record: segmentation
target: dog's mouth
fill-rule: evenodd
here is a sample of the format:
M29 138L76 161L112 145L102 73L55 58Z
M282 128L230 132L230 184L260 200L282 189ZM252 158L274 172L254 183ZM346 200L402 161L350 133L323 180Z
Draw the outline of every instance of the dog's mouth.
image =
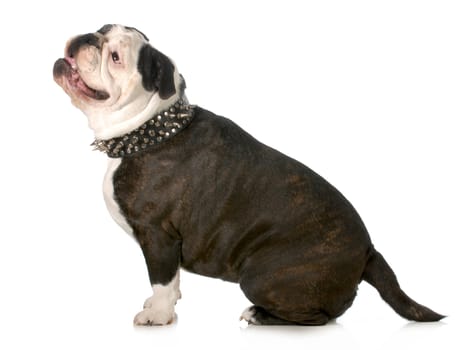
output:
M56 81L60 85L61 80L64 78L66 79L70 88L85 96L95 100L102 101L107 99L111 96L105 91L102 91L94 89L87 85L81 76L79 72L74 58L69 57L65 57L57 60L54 65L53 74Z

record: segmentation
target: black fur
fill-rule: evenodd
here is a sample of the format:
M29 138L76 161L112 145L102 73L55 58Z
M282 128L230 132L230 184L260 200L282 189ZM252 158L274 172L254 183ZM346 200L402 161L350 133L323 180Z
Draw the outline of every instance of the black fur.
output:
M104 35L111 31L112 29L115 25L113 24L106 24L97 31L98 32L103 35ZM137 32L142 35L143 38L147 41L149 41L148 37L142 32L139 30L133 27L131 27L125 26L124 28L128 30L132 30Z
M320 325L343 314L351 305L356 295L358 284L364 279L376 287L386 301L402 316L416 321L434 321L443 317L407 298L401 290L392 271L372 245L369 235L358 214L344 196L324 179L302 164L260 143L232 122L197 107L194 119L183 132L156 147L123 159L113 178L115 198L142 248L147 264L151 283L167 284L175 276L178 266L195 273L239 283L246 296L254 305L255 316L259 324L287 324Z
M113 24L106 24L97 31L98 32L103 35L104 35L111 31L114 26Z
M324 311L318 310L307 310L307 314L303 317L301 322L295 322L279 318L273 315L262 307L258 306L253 306L249 308L255 321L253 323L250 319L248 323L252 323L260 325L304 325L315 326L327 324L330 319L329 316Z
M143 86L147 91L157 91L162 99L166 99L175 94L176 90L174 80L174 66L168 57L155 49L150 44L145 44L140 50L137 68L142 76Z
M363 273L363 279L376 288L383 299L401 316L408 319L421 322L429 322L438 321L445 317L424 306L417 303L406 295L401 289L394 273L391 268L380 253L374 250L373 251Z
M100 40L95 34L91 33L87 34L81 35L72 40L72 41L69 46L67 54L70 57L74 57L81 47L85 45L94 46L98 48L100 48L101 44L100 45Z
M137 32L141 35L142 35L145 40L148 41L149 41L149 38L142 32L136 28L132 27L125 26L126 29L128 30L132 30Z

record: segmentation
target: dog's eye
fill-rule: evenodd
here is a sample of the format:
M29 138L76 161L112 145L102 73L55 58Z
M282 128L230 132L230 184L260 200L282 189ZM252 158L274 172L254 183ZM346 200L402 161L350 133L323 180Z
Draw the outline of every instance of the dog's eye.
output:
M114 63L120 63L120 59L118 53L116 52L112 52L111 55L112 59Z

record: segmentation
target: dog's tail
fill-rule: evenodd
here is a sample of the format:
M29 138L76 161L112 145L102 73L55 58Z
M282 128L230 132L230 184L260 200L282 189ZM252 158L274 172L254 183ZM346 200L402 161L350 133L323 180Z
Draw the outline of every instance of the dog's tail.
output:
M376 288L383 299L401 316L409 320L421 322L433 322L438 321L445 317L433 311L428 308L417 303L407 296L401 289L394 273L391 268L379 252L373 248L363 274L363 279Z

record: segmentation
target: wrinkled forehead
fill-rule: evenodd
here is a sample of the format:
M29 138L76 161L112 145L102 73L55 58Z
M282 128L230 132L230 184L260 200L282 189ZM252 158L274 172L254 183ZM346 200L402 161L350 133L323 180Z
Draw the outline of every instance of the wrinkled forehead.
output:
M113 24L107 24L100 28L97 32L105 36L109 39L112 39L116 37L131 37L134 39L138 39L142 41L148 42L149 40L147 36L136 28L121 25Z

